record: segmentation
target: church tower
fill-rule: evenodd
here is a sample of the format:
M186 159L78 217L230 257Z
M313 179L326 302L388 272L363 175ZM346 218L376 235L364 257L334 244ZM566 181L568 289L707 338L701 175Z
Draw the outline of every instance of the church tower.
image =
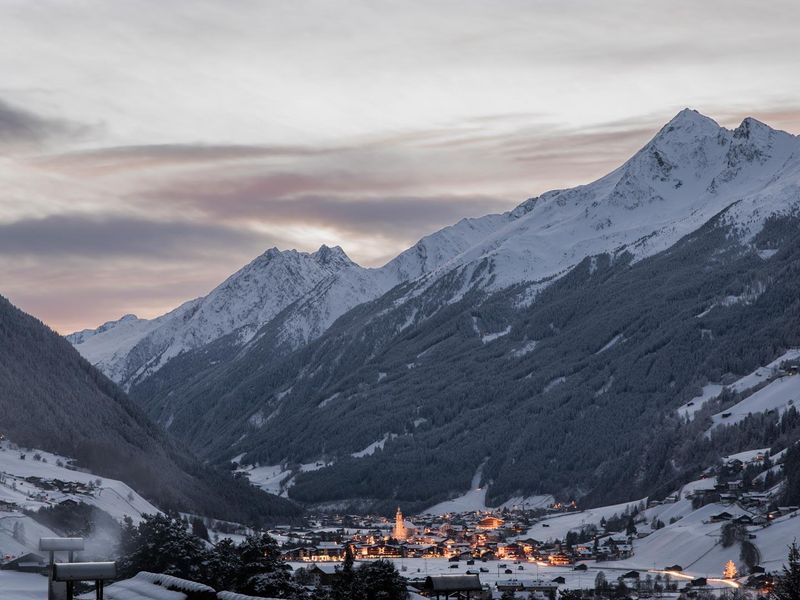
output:
M405 524L403 514L398 506L396 514L395 523L393 532L393 536L397 541L402 541L407 539L407 532Z

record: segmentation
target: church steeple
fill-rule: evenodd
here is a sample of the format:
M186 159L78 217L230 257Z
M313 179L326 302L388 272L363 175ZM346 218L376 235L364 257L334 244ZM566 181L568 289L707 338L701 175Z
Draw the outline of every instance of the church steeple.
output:
M405 524L403 515L399 506L398 506L395 518L395 523L393 533L393 537L397 540L403 540L407 539L407 532Z

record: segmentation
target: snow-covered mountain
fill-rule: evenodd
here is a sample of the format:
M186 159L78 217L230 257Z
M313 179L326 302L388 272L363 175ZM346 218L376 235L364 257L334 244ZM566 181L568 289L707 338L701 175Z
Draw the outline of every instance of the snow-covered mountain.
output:
M591 184L565 190L555 190L524 202L508 214L473 220L472 229L484 233L473 237L451 260L441 260L426 279L431 280L442 272L488 260L491 264L484 277L491 288L500 289L524 281L546 281L566 272L588 256L629 251L637 260L665 249L724 209L729 209L729 218L751 236L769 215L797 207L796 189L800 180L800 140L748 117L736 130L728 130L695 111L685 109L668 122L649 143L618 169ZM429 238L452 239L445 229Z
M226 336L233 336L232 343L239 347L249 342L260 328L280 315L286 321L281 340L294 346L302 344L316 337L344 312L385 292L396 282L383 271L362 268L351 261L340 247L329 248L324 245L315 253L270 249L224 281L206 296L189 301L165 315L148 321L129 315L105 324L94 330L86 330L72 334L67 339L89 360L115 381L127 387L155 372L170 360L184 352L201 347Z
M505 213L463 220L428 236L379 269L366 269L352 263L340 249L322 248L315 254L269 251L205 296L149 322L130 317L70 336L77 349L128 389L153 418L206 459L274 473L292 499L311 503L371 498L377 508L404 500L421 509L467 491L477 466L485 464L480 485L488 503L546 493L612 503L650 494L665 479L697 468L688 457L673 459L683 437L694 435L675 420L676 411L708 383L744 374L799 345L800 243L800 139L748 118L731 131L694 111L684 110L671 120L639 151L615 171L587 185L544 193ZM324 465L310 472L302 465Z
M468 285L497 290L522 282L532 282L531 294L563 275L589 255L631 253L637 260L666 249L722 211L743 236L755 235L769 216L797 209L800 178L800 140L748 117L733 131L694 111L686 108L662 128L655 137L621 167L593 183L566 190L556 190L528 200L508 213L464 220L428 236L379 269L367 269L354 264L339 247L322 247L315 253L270 249L202 298L195 299L156 319L146 320L130 316L67 337L79 351L114 380L128 387L147 378L176 356L229 335L233 345L242 349L264 325L275 322L279 336L276 342L295 349L320 336L339 317L356 306L378 297L400 283L413 283L406 297L414 297L446 274L458 271L476 275L464 278ZM464 289L451 291L455 299Z

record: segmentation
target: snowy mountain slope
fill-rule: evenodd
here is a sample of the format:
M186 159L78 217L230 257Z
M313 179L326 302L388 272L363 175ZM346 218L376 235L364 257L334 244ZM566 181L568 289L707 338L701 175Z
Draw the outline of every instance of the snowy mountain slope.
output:
M717 383L711 383L703 386L701 395L693 397L690 401L678 408L678 414L691 420L696 412L709 400L719 397L724 387L735 393L746 392L775 378L782 363L796 361L800 356L800 349L794 348L782 354L768 364L737 380L727 386Z
M234 345L240 349L264 326L280 315L276 344L295 349L319 337L339 317L354 307L379 297L397 284L413 282L405 299L415 297L455 270L467 273L465 287L451 291L450 303L475 286L496 291L521 282L536 282L534 292L571 269L589 255L631 253L636 260L663 251L722 211L744 239L752 238L771 214L789 214L800 205L800 140L748 117L736 130L726 130L707 117L686 108L662 128L654 138L621 167L593 183L566 190L556 190L528 200L509 213L463 220L426 237L379 269L363 269L348 259L341 249L324 247L312 254L271 249L222 283L209 294L150 322L130 317L67 337L81 353L114 380L128 387L142 381L180 354L234 333Z
M634 263L602 257L584 263L542 291L532 304L519 307L520 287L490 294L475 293L407 326L408 314L423 315L449 292L444 278L415 298L396 304L405 287L344 316L317 341L283 360L268 354L243 358L235 370L220 366L197 384L165 386L156 398L174 404L180 428L170 429L208 456L223 459L246 451L245 462L272 465L287 459L301 463L321 456L336 457L331 467L297 477L289 495L305 501L363 498L370 493L419 495L422 510L468 488L476 465L491 453L488 501L498 503L519 495L558 493L566 485L580 499L590 488L605 494L615 488L633 496L607 495L601 501L610 504L649 495L655 486L671 477L670 471L636 480L639 487L615 484L626 474L653 472L666 455L648 456L654 438L680 424L674 409L693 396L700 380L718 380L723 374L747 374L797 345L796 307L798 280L794 267L798 252L796 221L771 225L753 249L728 238L730 229L712 224L666 251ZM696 319L711 299L754 280L772 282L754 303L728 305ZM375 440L376 431L398 433L379 454L354 460L346 458ZM380 482L361 485L376 471L403 482L399 492ZM261 409L273 418L257 428L245 422L248 415ZM758 253L762 242L781 249L765 262ZM484 344L482 331L509 333ZM515 351L538 339L535 349L522 355ZM791 237L781 241L773 234L777 227ZM598 352L620 335L625 341ZM436 481L436 495L430 494L426 481ZM204 407L201 419L191 407ZM267 360L276 361L273 368L262 368Z
M180 319L181 315L191 311L197 302L193 300L185 303L171 312L152 320L140 319L134 315L126 315L116 321L107 322L95 330L87 329L72 334L66 337L89 362L100 369L111 379L120 382L124 377L129 360L129 355L141 340L165 322Z
M285 316L284 340L294 344L302 344L315 337L343 312L386 291L394 283L382 273L360 267L351 261L339 247L322 246L317 252L310 254L292 250L283 252L272 248L235 273L204 297L187 302L173 311L150 321L128 316L94 330L87 330L70 335L67 339L89 360L115 381L127 387L159 369L170 360L182 353L205 345L225 336L235 335L237 347L246 344L262 326L297 302L295 309Z
M753 236L770 214L796 210L800 202L797 192L800 181L800 138L775 130L753 119L747 119L734 131L722 128L712 120L694 111L686 109L673 118L654 138L622 166L608 175L590 184L566 190L552 191L527 201L509 214L506 225L491 230L485 238L449 261L442 262L427 279L454 268L488 260L492 264L485 277L491 288L500 289L519 282L548 280L566 272L586 257L599 254L629 252L639 259L664 250L723 210L728 209L728 221L740 227L743 233Z
M0 443L0 470L5 476L0 485L0 499L15 503L22 509L32 510L70 500L81 502L98 507L120 521L128 515L137 523L144 514L156 514L160 511L128 485L118 480L99 477L95 474L66 467L72 464L72 459L38 449L20 449L7 440ZM48 490L27 478L37 478L94 485L91 493L64 493L54 490ZM40 456L37 461L33 456Z
M713 423L712 429L724 424L732 424L740 422L750 414L774 411L781 414L793 406L800 406L800 377L796 375L780 377L736 404L712 416Z

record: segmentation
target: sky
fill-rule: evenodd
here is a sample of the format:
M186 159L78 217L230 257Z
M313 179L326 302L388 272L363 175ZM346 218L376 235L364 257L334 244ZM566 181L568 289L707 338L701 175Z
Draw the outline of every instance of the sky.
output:
M590 182L624 162L681 108L692 107L731 128L748 115L793 133L800 133L799 3L794 1L638 1L513 0L401 1L91 0L4 0L0 10L0 294L64 334L131 313L151 318L206 292L268 248L315 250L322 244L339 245L360 265L380 266L421 237L462 218L504 211L544 191Z

